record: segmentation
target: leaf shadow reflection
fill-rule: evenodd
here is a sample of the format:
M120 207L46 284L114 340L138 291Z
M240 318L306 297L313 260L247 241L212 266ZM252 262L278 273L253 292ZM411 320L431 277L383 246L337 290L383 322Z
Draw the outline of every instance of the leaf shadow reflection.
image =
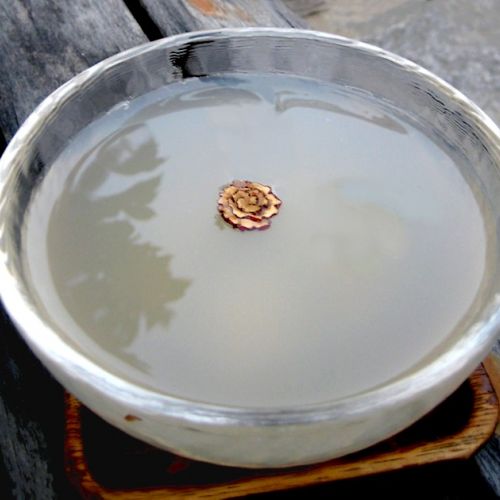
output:
M161 178L160 166L169 159L159 156L157 145L146 126L136 125L122 130L103 140L84 156L72 171L51 215L47 240L50 269L57 292L66 309L84 332L103 348L143 371L149 370L147 364L127 349L139 333L158 325L166 330L174 314L170 304L183 297L190 283L190 279L174 277L171 268L172 255L165 254L162 249L141 237L136 228L156 215L151 205L159 190Z

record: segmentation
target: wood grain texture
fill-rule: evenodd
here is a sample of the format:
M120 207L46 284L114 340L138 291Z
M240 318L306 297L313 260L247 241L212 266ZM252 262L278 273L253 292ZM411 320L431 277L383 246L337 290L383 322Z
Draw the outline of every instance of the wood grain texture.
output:
M500 497L500 420L499 420L494 434L488 442L479 452L475 458L480 468L482 475L494 490L497 496ZM486 370L497 395L500 395L500 357L497 353L497 349L489 355L484 364Z
M181 458L140 443L117 431L113 440L106 425L87 411L76 399L66 395L67 429L65 449L67 472L83 496L115 499L206 498L230 498L252 494L303 487L340 480L359 477L451 460L467 460L488 438L494 430L498 416L498 401L483 368L479 367L467 383L439 408L411 428L381 444L359 453L317 465L280 470L251 471L210 465ZM131 487L130 475L137 475L139 487ZM113 478L105 477L112 474L111 462L121 472ZM160 471L148 476L148 469ZM96 464L95 456L105 454ZM450 417L450 411L461 414Z
M120 51L147 41L146 36L121 0L95 1L91 0L54 1L48 0L0 0L0 128L7 139L11 138L18 127L40 101L68 79L97 62Z
M38 103L53 90L80 71L108 56L148 40L121 0L108 0L101 2L90 0L55 1L45 0L0 0L0 128L7 140L11 138L20 124ZM2 309L0 322L0 446L5 478L0 486L0 496L4 498L37 498L70 497L70 491L63 470L62 458L63 436L63 394L61 388L38 361L20 338Z
M0 385L0 448L10 493L16 498L27 498L37 494L49 497L55 488L63 489L64 478L55 472L60 468L61 460L57 455L57 448L62 446L62 437L59 428L64 423L60 413L63 409L62 391L28 349L6 317L2 315L0 319L0 364L1 368Z
M321 12L327 9L327 4L326 0L283 0L284 4L291 10L296 14L302 17L308 16L314 14Z
M305 23L281 2L272 0L162 0L135 0L140 2L143 7L160 31L163 36L168 36L188 31L195 31L203 29L214 29L224 27L258 26L305 27Z

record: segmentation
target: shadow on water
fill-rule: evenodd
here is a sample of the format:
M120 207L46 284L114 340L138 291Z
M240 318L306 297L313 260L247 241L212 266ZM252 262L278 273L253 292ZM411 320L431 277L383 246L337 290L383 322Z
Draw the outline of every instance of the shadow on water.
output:
M134 226L153 217L155 213L150 206L159 189L161 176L157 168L168 159L158 156L157 147L146 126L133 126L107 137L81 159L68 178L65 189L55 205L50 221L47 241L50 268L59 297L72 317L87 334L102 347L142 370L147 371L147 365L133 354L125 351L139 333L157 325L167 328L174 314L169 304L180 299L190 284L190 280L174 277L170 268L172 256L164 254L159 247L141 239Z

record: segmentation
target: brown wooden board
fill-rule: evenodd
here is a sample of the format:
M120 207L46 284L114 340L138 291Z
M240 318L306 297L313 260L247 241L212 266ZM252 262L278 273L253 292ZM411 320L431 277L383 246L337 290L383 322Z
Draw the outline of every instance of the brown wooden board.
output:
M499 419L495 433L483 448L475 456L475 460L478 464L480 468L482 477L484 477L495 492L497 497L500 497L500 421ZM484 366L489 376L492 385L498 397L500 397L500 357L498 353L500 350L500 345L498 342L495 349L484 361Z
M142 498L226 498L316 485L452 460L465 460L472 456L494 431L498 418L498 401L485 369L481 365L465 384L443 403L413 426L390 439L361 452L320 464L286 469L252 470L212 465L183 458L157 449L128 436L105 423L68 394L66 398L66 429L65 450L66 470L70 479L85 498L137 499Z

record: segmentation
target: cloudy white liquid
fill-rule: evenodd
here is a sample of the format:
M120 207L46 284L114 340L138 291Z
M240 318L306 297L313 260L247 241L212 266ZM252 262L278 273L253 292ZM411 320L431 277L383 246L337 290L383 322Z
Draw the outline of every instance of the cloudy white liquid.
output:
M447 339L471 305L481 283L485 266L485 229L474 195L451 157L420 131L368 99L333 86L285 77L231 75L172 85L118 108L82 131L54 163L32 202L25 234L26 262L39 298L55 326L79 349L115 373L159 391L189 399L222 404L265 407L314 403L348 396L382 384L415 366ZM242 233L225 224L216 211L219 188L237 178L271 185L284 204L268 231Z

